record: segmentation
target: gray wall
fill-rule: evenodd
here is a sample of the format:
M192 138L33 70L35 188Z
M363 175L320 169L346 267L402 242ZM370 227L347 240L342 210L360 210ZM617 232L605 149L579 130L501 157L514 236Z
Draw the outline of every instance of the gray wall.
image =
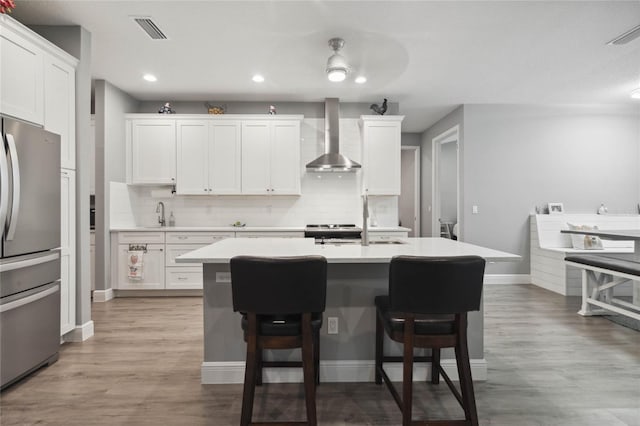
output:
M96 279L95 286L96 290L104 290L110 287L110 267L109 210L110 206L109 193L109 182L126 182L125 125L125 114L134 112L138 112L139 102L113 85L103 80L98 80L94 82L95 88L95 123L96 191L95 201L96 205L95 250L96 262L95 267Z
M406 146L420 146L422 141L421 138L422 135L419 133L401 133L401 145Z
M456 108L427 130L422 134L421 153L421 197L422 201L421 210L421 222L422 236L427 237L432 236L432 139L453 127L459 124L460 128L459 143L460 154L462 157L464 134L464 107L462 106ZM463 168L463 159L461 156L461 168ZM460 192L463 193L464 189L461 184ZM459 233L461 236L463 231L461 226Z
M84 28L77 26L33 26L32 29L79 60L76 70L76 213L76 325L83 325L91 320L91 288L89 242L89 184L92 171L90 156L91 149L88 144L92 139L90 135L91 130L89 125L91 88L91 34Z
M528 219L536 206L543 207L549 202L563 202L566 212L579 213L595 213L600 203L606 203L610 213L635 213L640 197L640 106L556 106L464 105L462 118L456 117L462 125L461 149L462 161L462 199L461 209L465 241L521 255L524 259L517 263L488 265L487 273L528 274L530 270ZM426 145L432 137L451 127L451 114L428 130L423 137L423 157L432 151ZM424 194L431 184L425 184L424 176L430 176L429 166L423 163L424 200L430 200L430 194ZM473 215L471 211L473 204L478 206L479 214Z

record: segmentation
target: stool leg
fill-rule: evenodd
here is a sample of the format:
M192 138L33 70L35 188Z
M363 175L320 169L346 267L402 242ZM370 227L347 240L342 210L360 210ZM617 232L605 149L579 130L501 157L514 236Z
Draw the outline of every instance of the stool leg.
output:
M432 348L432 355L431 378L431 384L439 384L440 372L439 373L440 367L440 361L441 357L440 356L441 352L440 348Z
M471 426L478 426L478 419L470 365L467 341L467 329L466 314L464 314L464 318L459 319L458 341L455 348L455 354L459 377L463 403L465 412L465 418L470 422Z
M258 346L257 341L256 328L256 322L257 322L255 314L249 314L249 324L247 336L247 347L246 362L244 384L241 417L241 426L248 426L251 422L256 380L256 359Z
M402 406L402 412L403 426L411 426L412 410L412 393L413 367L414 323L414 319L410 317L405 319L404 330L404 343L403 366L403 383Z
M384 332L383 325L378 313L376 313L376 334L375 363L374 373L375 375L375 383L379 385L382 384L381 370L383 365L383 357L384 349L383 351Z
M256 358L256 385L258 386L262 386L263 382L263 351L260 347L257 351Z
M320 381L319 363L320 353L320 333L318 329L318 333L314 335L314 345L313 343L315 378L315 382L316 386L319 385Z
M307 415L307 422L309 426L317 426L316 409L315 375L314 370L313 337L311 327L311 313L304 313L302 321L302 359L305 394L305 399Z

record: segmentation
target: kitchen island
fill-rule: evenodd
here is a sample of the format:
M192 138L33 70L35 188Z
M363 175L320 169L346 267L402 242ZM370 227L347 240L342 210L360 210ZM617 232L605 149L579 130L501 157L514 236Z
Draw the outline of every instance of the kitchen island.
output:
M203 302L204 318L204 360L201 367L201 380L203 384L226 383L243 383L246 345L240 327L240 315L232 310L229 260L235 255L280 256L323 255L328 261L327 305L320 337L320 375L322 381L373 381L374 367L375 313L373 302L375 296L388 293L388 268L391 258L396 255L437 256L479 255L489 262L519 261L519 256L466 243L440 238L407 238L395 242L362 246L357 244L329 245L315 244L312 238L266 238L260 239L236 238L223 240L175 258L177 263L202 263L204 277ZM477 380L485 380L487 368L484 358L483 335L483 311L469 314L469 345L473 377ZM278 369L265 369L265 381L302 381L301 369ZM451 352L443 351L442 365L454 377L458 377ZM299 350L267 353L268 359L299 359ZM338 334L327 334L326 323L328 317L338 317ZM393 380L401 378L401 364L389 367L389 375ZM400 347L391 341L387 347L400 353ZM416 374L426 374L424 367L416 366Z

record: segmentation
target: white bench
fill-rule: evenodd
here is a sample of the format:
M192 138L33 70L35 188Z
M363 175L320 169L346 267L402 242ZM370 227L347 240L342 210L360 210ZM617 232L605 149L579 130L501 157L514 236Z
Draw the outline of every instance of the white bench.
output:
M613 296L613 288L634 280L640 281L640 262L607 257L599 255L588 254L586 255L569 255L565 258L566 264L582 270L582 305L579 314L585 316L608 314L613 312L640 320L640 306Z
M640 228L640 215L608 215L586 214L561 214L559 215L530 215L530 266L531 282L538 286L563 295L577 296L581 294L582 282L581 270L571 265L566 265L564 260L566 255L577 254L604 254L631 260L633 255L634 245L633 241L621 241L603 240L603 250L577 250L572 248L571 236L567 234L561 234L559 230L568 229L567 223L579 225L596 225L600 229L633 229ZM626 284L618 290L620 295L632 295L632 286Z

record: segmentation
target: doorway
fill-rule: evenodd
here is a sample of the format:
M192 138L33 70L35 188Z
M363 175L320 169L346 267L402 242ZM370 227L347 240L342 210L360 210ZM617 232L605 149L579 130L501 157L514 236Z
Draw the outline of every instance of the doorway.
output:
M420 237L420 231L420 146L401 146L401 192L398 201L399 224L404 227L410 228L408 235L410 237Z
M433 161L432 176L432 203L433 207L432 220L432 236L461 240L462 226L460 222L460 207L459 196L460 192L459 183L460 166L459 151L459 126L456 125L432 139L432 157Z

